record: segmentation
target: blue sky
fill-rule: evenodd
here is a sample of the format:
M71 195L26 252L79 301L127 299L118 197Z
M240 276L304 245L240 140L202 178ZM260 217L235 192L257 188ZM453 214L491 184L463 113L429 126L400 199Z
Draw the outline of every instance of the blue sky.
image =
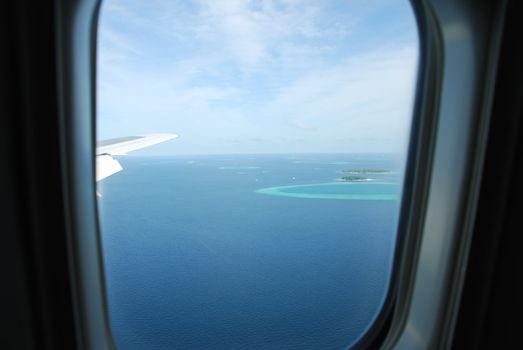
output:
M233 153L400 152L405 152L411 119L418 54L418 39L414 17L409 2L405 0L305 1L295 0L269 1L103 0L99 29L97 98L98 102L98 139L149 133L177 133L181 138L139 152L153 155Z

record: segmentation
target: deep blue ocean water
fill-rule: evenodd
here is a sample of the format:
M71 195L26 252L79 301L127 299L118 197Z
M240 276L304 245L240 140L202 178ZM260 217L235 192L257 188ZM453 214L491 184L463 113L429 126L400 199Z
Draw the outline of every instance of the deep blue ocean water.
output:
M380 309L388 288L399 207L399 199L378 200L322 199L322 193L348 192L350 185L334 185L342 169L391 169L391 173L361 175L376 179L375 187L371 182L364 184L374 194L387 190L399 196L399 189L391 190L390 183L400 184L400 173L393 160L383 155L336 155L179 156L175 157L119 157L125 170L101 182L99 202L110 317L113 336L119 349L342 349L350 347L367 329ZM281 191L311 193L320 198L303 198L258 192L267 188L312 184L333 184L323 188L316 186L291 187ZM365 195L365 188L356 185L356 190Z

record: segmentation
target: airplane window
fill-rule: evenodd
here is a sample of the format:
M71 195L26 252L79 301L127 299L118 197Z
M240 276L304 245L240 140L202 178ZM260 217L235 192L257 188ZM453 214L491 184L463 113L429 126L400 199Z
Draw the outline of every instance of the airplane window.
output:
M113 337L118 349L340 349L354 346L370 329L386 302L391 282L399 216L415 92L418 58L418 32L412 8L408 0L344 1L302 1L298 0L250 1L139 1L103 0L99 19L97 61L97 191L107 290L108 312Z

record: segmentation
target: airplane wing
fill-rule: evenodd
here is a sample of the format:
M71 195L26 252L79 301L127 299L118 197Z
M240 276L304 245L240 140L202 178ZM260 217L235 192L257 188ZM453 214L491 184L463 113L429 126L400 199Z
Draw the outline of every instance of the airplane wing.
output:
M123 169L120 163L111 156L118 155L125 155L129 152L170 140L179 137L175 134L151 134L147 135L122 137L98 142L96 150L96 180L97 182L118 172Z

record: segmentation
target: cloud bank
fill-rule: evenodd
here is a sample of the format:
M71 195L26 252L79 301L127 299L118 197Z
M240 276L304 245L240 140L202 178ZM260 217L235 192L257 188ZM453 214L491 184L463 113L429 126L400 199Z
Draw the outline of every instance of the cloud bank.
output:
M160 146L151 152L166 154L237 153L354 152L401 152L406 148L411 118L418 57L417 34L412 12L407 1L337 2L288 0L284 1L149 1L104 0L99 30L98 77L98 138L153 132L171 132L183 135L178 141Z

